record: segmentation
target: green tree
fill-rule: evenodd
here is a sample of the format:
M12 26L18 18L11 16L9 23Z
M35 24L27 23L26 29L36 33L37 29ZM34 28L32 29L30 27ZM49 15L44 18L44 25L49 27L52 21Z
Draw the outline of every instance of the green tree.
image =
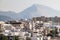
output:
M58 32L57 33L57 28L55 28L55 29L50 31L50 32L55 38L57 36Z
M19 36L14 36L15 38L15 40L19 40Z
M4 34L0 34L0 40L8 40L8 37L3 35Z

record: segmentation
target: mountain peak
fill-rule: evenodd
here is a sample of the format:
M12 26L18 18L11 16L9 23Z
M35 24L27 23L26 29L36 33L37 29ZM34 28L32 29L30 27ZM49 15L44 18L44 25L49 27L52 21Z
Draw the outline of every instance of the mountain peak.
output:
M46 6L44 5L34 4L31 6L37 6L35 7L42 6Z
M41 6L38 4L34 4L31 6Z
M29 18L42 16L50 17L51 16L58 16L56 14L58 13L59 14L57 11L49 7L44 5L34 4L33 5L26 9L20 13L19 13L22 18Z
M43 6L38 4L34 4L30 7L34 7L37 8Z
M46 9L44 8L53 9L45 5L34 4L30 7L34 7L39 9L40 8Z

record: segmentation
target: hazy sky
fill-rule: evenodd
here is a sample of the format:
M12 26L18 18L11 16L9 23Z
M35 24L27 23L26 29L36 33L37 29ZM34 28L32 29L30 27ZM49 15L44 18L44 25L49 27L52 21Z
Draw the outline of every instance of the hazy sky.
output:
M35 4L45 5L55 9L58 10L60 10L60 0L0 0L0 11L11 11L20 12L32 5Z

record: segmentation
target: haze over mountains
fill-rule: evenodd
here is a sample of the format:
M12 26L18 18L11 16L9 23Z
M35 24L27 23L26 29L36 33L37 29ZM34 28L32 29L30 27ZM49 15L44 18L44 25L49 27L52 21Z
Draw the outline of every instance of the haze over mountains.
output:
M6 16L0 15L0 21L5 21L5 22L9 20L13 20L11 18Z
M58 11L46 6L43 5L34 4L30 7L29 8L25 9L22 12L16 13L11 11L7 11L8 12L0 11L0 16L2 16L0 19L1 20L1 18L3 18L2 20L4 19L3 16L6 18L8 17L10 19L10 18L16 20L16 19L18 20L22 18L23 19L27 18L28 19L32 18L33 17L47 16L47 17L50 17L50 16L60 16L60 11ZM7 17L4 16L7 16ZM7 19L6 20L7 20Z

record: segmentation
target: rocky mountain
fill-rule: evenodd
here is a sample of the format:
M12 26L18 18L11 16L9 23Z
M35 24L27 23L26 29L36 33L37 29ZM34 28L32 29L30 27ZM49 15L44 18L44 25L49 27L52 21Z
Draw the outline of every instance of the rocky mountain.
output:
M35 4L30 7L26 9L18 14L21 18L30 18L34 17L47 16L47 17L54 16L60 16L59 13L60 15L60 11L55 10L47 6Z

